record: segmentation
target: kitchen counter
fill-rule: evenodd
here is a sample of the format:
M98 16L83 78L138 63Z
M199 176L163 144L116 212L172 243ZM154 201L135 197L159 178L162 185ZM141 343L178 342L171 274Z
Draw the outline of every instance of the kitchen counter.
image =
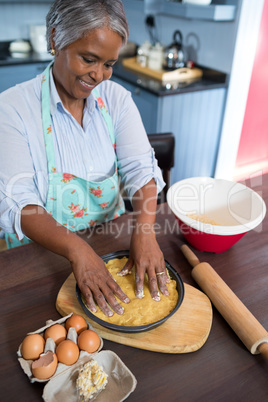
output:
M9 49L10 42L8 41L6 42L0 42L0 67L15 66L29 64L44 62L45 63L49 63L53 58L49 53L41 54L40 54L33 52L24 55L22 54L17 55L16 57L12 57L12 56L8 49Z
M195 352L182 354L159 353L143 350L120 344L104 339L104 350L111 350L117 354L137 378L137 388L128 398L128 402L153 401L157 402L196 401L215 401L219 402L252 401L260 402L268 399L267 375L268 363L261 355L251 355L219 313L213 308L213 321L211 331L205 345ZM31 244L0 253L0 303L1 327L0 332L1 380L1 400L6 401L34 402L42 400L43 384L31 383L18 364L16 352L26 333L42 327L48 319L57 320L60 316L55 307L56 298L60 288L71 272L70 265L67 260L46 250L37 244ZM251 231L229 250L221 254L195 252L200 261L207 261L237 295L264 327L268 329L268 277L267 270L268 250L267 246L268 226L268 216L257 231ZM159 206L157 217L157 239L166 259L179 273L183 281L191 286L198 287L191 276L191 268L179 249L183 239L176 224L175 219L165 203ZM132 213L121 217L111 223L106 223L81 235L99 255L129 248ZM268 175L253 178L246 184L262 194L263 199L268 203ZM120 236L115 236L116 228L120 230Z
M210 89L225 88L228 86L228 76L224 73L203 66L195 65L203 71L203 75L201 79L194 80L190 82L185 81L184 83L183 81L176 83L167 83L163 84L163 83L157 80L141 74L131 72L125 68L119 60L114 67L113 75L129 83L146 90L155 95L160 96L165 96L206 90Z
M41 54L35 53L33 52L23 57L19 56L15 57L12 57L12 55L5 53L0 53L0 67L13 66L23 65L27 64L40 63L40 62L44 63L48 63L54 58L48 54Z

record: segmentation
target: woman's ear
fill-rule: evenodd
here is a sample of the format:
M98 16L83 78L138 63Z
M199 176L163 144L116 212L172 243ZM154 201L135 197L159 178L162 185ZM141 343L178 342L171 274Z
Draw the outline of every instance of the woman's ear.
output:
M55 45L54 38L55 32L55 28L52 28L51 30L50 41L51 49L54 49L55 51Z

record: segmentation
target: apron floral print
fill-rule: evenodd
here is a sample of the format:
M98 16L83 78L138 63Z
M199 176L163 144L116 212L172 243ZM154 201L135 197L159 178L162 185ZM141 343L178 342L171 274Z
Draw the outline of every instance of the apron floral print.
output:
M66 227L72 231L82 230L100 223L114 219L118 217L125 212L124 203L119 190L119 182L116 152L115 155L114 174L110 177L98 182L90 181L85 180L67 172L62 173L56 171L56 167L54 152L52 126L50 110L49 76L52 63L46 69L43 74L42 83L42 120L44 137L48 164L49 180L48 192L46 204L46 209L53 217L57 222ZM115 140L112 121L107 109L97 90L95 88L93 92L97 100L99 108L106 123L114 150L115 150ZM16 234L5 233L5 237L9 249L32 241L25 237L19 241Z

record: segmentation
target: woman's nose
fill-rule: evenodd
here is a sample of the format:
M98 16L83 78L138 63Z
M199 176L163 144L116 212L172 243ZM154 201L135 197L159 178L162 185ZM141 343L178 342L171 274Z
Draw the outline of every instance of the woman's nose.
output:
M99 82L103 81L104 77L104 66L100 64L98 64L93 67L89 74L94 80L95 82Z

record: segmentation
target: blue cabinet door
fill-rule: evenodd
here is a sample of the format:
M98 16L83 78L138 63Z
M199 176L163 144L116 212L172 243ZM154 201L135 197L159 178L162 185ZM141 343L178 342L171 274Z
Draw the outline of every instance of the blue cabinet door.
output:
M22 64L18 65L4 66L0 67L0 93L7 89L15 85L31 79L37 75L42 73L46 67L48 63L37 63L32 64Z
M145 129L148 134L157 132L157 123L159 99L157 96L150 93L144 90L139 87L129 83L117 77L113 76L112 80L123 86L126 89L131 92L134 101L140 113Z
M214 173L220 138L222 118L226 93L226 89L222 88L202 91L162 97L160 120L158 128L159 132L171 131L175 136L175 166L171 173L171 180L172 184L185 178L197 176L204 176L213 177Z

